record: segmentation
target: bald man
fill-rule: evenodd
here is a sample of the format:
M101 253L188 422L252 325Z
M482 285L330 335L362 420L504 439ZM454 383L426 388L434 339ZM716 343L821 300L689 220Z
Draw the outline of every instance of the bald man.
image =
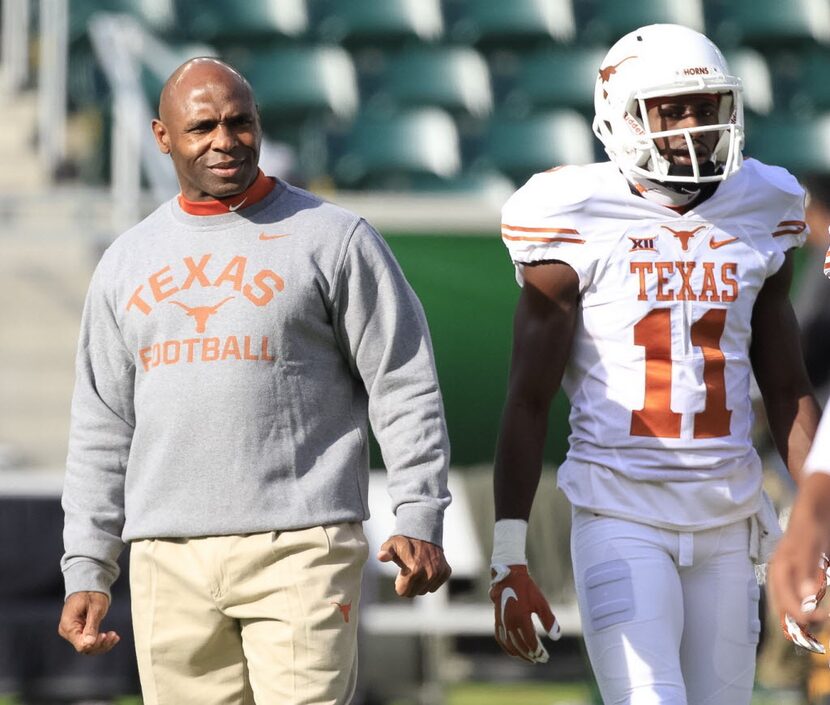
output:
M133 622L144 705L347 704L355 687L356 629L361 573L369 551L361 525L368 515L368 427L370 423L383 452L397 528L377 556L400 566L395 591L406 598L436 590L451 574L441 548L443 512L450 500L447 489L448 441L428 330L423 310L382 238L361 218L259 171L261 128L252 88L232 66L204 57L179 67L165 84L153 129L160 151L171 156L182 192L114 241L99 262L90 285L82 321L63 502L65 517L63 570L67 596L58 630L81 654L104 654L118 643L119 635L102 627L121 550L129 542Z

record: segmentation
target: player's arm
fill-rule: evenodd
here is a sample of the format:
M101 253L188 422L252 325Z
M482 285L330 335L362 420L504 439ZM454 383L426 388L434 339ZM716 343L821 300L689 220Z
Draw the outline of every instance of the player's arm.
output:
M495 606L496 640L508 654L533 662L547 661L547 652L538 640L530 618L532 613L538 614L546 631L554 638L558 638L559 628L545 598L527 573L524 545L528 518L541 474L542 459L551 402L559 387L570 352L576 321L579 296L579 282L576 272L568 265L561 262L545 262L524 267L524 286L515 312L512 360L507 393L495 458L494 485L496 520L493 559L493 584L490 594Z
M542 457L551 402L559 388L570 351L576 319L579 291L578 276L570 266L561 262L546 262L524 268L524 284L514 317L512 361L495 459L494 484L496 520L507 519L528 520L541 473Z
M800 331L789 297L789 292L793 274L792 250L789 250L782 268L767 279L759 294L754 307L752 321L752 342L750 353L753 368L762 396L772 437L781 456L794 480L798 483L801 478L801 470L816 431L821 413L806 371L800 341Z

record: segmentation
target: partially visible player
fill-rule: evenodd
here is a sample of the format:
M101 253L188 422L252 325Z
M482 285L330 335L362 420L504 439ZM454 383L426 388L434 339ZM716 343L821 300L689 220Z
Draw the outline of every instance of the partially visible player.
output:
M809 597L817 592L816 566L822 553L830 553L830 414L825 414L818 428L814 443L805 463L804 471L805 477L800 486L789 520L786 531L776 551L770 566L769 577L773 599L780 609L803 621L827 617L827 608L819 609L814 615Z
M744 136L740 80L731 74L718 48L703 35L678 25L651 25L624 36L608 52L597 79L595 130L611 161L583 166L569 166L533 176L504 206L502 232L523 288L515 315L513 359L495 463L496 522L491 596L496 604L497 639L507 653L535 662L548 658L530 623L534 611L554 637L558 631L525 566L526 524L539 479L550 404L561 384L571 402L569 453L558 473L558 484L574 506L571 548L584 640L605 703L738 705L750 703L760 623L754 566L777 531L774 511L762 491L761 462L751 443L752 414L750 387L753 373L761 390L772 435L791 473L797 478L820 416L803 365L797 324L788 296L792 273L791 251L805 241L804 191L787 171L741 156Z

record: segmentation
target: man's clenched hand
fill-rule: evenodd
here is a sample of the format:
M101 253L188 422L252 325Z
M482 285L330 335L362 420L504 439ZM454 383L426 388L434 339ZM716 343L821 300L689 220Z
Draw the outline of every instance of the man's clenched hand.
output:
M452 571L444 556L442 548L429 542L393 534L381 547L376 557L382 562L392 561L401 569L395 581L395 589L397 594L403 597L412 597L436 591L450 576Z
M64 605L58 629L59 635L71 643L78 653L89 655L109 652L119 642L120 638L116 632L112 631L103 632L99 631L100 625L109 608L109 598L102 592L76 592L69 596Z

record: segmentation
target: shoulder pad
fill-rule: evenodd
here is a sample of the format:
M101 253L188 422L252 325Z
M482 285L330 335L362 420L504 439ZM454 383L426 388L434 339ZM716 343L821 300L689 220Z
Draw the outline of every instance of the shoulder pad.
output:
M536 174L529 179L527 183L514 193L502 208L502 223L510 225L522 225L572 213L596 191L597 185L596 175L592 176L592 167L597 165L567 166Z

